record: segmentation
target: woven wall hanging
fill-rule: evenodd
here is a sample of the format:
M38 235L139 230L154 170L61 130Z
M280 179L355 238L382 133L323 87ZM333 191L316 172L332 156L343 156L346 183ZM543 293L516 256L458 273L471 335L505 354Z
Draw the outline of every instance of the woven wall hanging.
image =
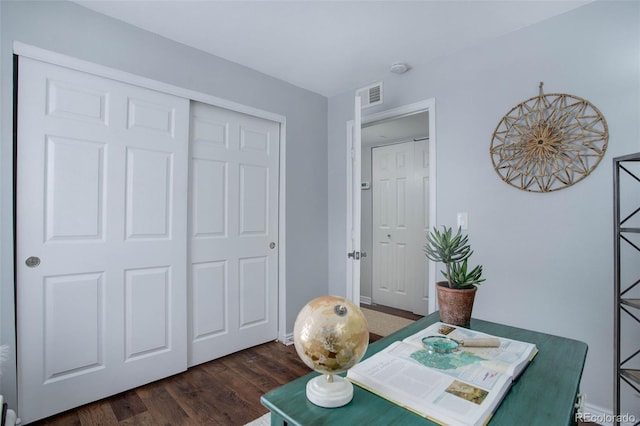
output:
M501 120L494 131L490 149L490 153L495 170L504 182L522 190L530 192L550 192L568 187L587 177L597 166L605 153L608 142L608 130L606 122L600 111L587 100L569 94L543 94L541 81L539 88L539 95L516 105Z

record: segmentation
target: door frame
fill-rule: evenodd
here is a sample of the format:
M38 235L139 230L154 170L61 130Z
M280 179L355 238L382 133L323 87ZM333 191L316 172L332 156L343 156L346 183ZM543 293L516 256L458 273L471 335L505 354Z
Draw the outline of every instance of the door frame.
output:
M17 55L111 79L141 87L212 105L229 110L279 123L280 128L279 143L280 147L279 158L279 196L278 207L279 211L278 224L279 228L278 237L278 275L277 338L282 342L286 342L286 261L285 257L286 251L286 117L282 115L255 108L207 94L161 82L145 77L97 64L16 41L13 41L13 54ZM15 307L15 292L12 291L12 300L2 300L2 310L9 304ZM15 324L10 327L3 327L1 331L3 334L14 328ZM17 196L13 187L12 192L12 200ZM13 287L15 283L15 270L14 272L14 282L6 284ZM13 245L12 258L15 252L15 238ZM15 342L15 330L13 330L14 339ZM12 170L14 175L17 170Z
M361 117L361 125L367 125L421 112L428 112L429 152L429 223L432 227L436 222L436 163L436 112L435 97L425 100L393 108L369 115ZM347 182L347 220L346 247L350 246L352 219L354 201L351 196L350 177L353 171L351 157L351 152L354 141L353 132L354 120L348 120L347 125L347 164L346 168ZM430 313L436 311L435 284L436 280L435 263L429 260L428 287L428 309ZM360 302L360 285L353 282L350 266L354 263L345 257L347 262L346 291L347 297ZM355 162L361 163L361 156L355 158Z

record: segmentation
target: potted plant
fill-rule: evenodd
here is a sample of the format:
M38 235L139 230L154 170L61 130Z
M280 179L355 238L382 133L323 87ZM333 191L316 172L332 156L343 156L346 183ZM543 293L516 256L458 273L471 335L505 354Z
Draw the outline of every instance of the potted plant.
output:
M478 265L471 269L468 266L468 260L473 253L468 242L468 235L463 235L460 227L455 235L451 228L443 227L442 232L434 227L427 235L427 242L424 249L427 258L435 262L442 262L445 266L445 270L441 271L447 281L436 282L437 295L441 321L452 325L469 326L477 285L485 281L482 277L482 265Z

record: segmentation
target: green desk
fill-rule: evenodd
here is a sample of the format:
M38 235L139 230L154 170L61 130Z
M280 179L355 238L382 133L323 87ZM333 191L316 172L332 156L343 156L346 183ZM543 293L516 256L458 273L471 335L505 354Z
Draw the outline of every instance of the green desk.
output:
M574 424L575 405L588 346L583 342L480 320L472 319L470 328L498 336L529 342L537 345L539 352L508 393L491 420L489 425L565 425ZM434 423L354 385L354 399L344 407L329 409L316 406L306 399L305 388L307 381L318 374L312 371L310 374L293 381L262 396L261 403L271 411L271 425L278 425L403 425L425 425ZM440 313L436 312L370 345L364 358L376 353L394 341L403 339L439 320Z

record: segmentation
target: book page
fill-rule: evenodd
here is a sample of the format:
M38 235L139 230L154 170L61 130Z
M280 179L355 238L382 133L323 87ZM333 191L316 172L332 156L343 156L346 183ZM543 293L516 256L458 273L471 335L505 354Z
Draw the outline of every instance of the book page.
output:
M454 352L455 356L450 357L452 363L461 362L470 362L474 360L488 370L506 374L516 379L537 352L536 346L532 344L509 339L446 324L438 322L402 340L416 347L426 349L422 342L422 337L433 336L446 336L459 341L478 338L497 337L500 341L500 347L461 347ZM437 368L446 362L440 357L430 357L425 355L420 357L421 362L430 367Z
M477 425L483 424L490 416L511 384L510 377L494 372L491 380L482 379L479 370L469 376L476 377L471 380L463 374L445 374L440 370L427 367L412 357L415 352L422 350L403 342L394 342L382 351L352 367L347 374L347 378L359 385L395 403L436 421L445 423Z
M496 386L502 386L503 381L507 380L508 376L501 372L488 368L485 364L487 360L477 355L466 352L456 351L446 354L434 353L426 349L422 349L410 344L395 345L389 352L393 355L421 365L430 368L439 370L439 372L476 386L479 386L487 390L491 390Z

